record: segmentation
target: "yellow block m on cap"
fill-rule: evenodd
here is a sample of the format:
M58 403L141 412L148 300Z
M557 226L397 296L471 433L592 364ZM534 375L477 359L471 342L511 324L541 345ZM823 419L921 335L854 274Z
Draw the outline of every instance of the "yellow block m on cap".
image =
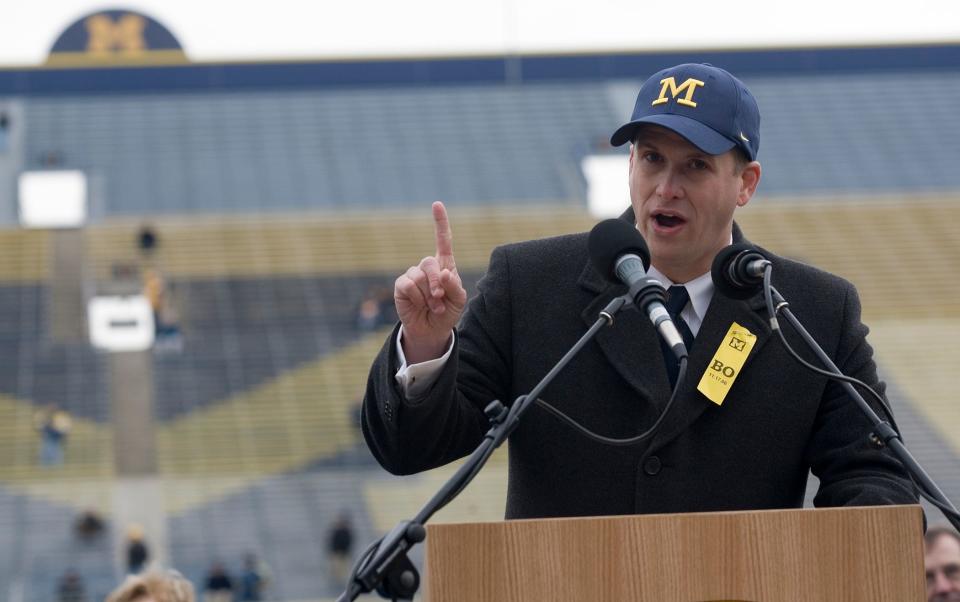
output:
M668 103L667 92L671 97L676 99L681 93L685 93L685 97L677 99L677 103L696 108L697 103L693 101L693 96L698 86L704 86L705 82L692 78L688 78L678 87L676 84L675 78L671 76L661 80L660 83L662 85L659 97L652 102L651 106Z

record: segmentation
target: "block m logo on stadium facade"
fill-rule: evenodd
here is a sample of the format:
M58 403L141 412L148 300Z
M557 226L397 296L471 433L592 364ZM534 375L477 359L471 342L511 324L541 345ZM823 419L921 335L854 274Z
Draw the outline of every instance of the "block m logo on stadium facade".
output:
M139 15L127 13L121 16L115 21L105 14L97 14L86 19L86 27L88 34L87 51L94 53L106 53L117 51L132 53L139 53L147 49L147 45L144 35L146 20Z
M693 96L698 87L704 86L704 82L696 79L690 78L686 79L679 87L676 84L675 78L671 76L660 81L661 87L659 96L650 104L653 106L668 102L667 94L676 99L677 103L685 106L696 107L697 103L693 101ZM682 94L685 95L681 98L676 98Z

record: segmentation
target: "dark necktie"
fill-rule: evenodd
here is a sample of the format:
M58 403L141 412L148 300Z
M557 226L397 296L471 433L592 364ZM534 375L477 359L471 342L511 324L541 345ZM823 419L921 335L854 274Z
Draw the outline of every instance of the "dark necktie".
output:
M689 295L685 286L675 285L670 287L667 293L666 309L683 339L688 351L692 348L694 337L689 327L680 315L683 309L689 301ZM676 357L661 337L660 341L668 375L672 389L676 384L679 367Z

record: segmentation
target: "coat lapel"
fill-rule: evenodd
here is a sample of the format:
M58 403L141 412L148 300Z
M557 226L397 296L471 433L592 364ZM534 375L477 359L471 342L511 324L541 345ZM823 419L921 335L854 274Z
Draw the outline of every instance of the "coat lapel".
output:
M745 301L731 299L715 292L694 343L688 362L687 371L670 413L665 419L659 431L654 437L650 450L654 451L668 444L691 425L708 407L716 405L696 389L697 385L719 347L723 343L730 326L736 322L754 334L758 339L740 372L749 370L754 358L758 355L771 334L770 327L765 319L766 311L762 299L759 295ZM736 403L736 396L731 396L724 403Z
M669 383L656 332L645 315L633 308L625 308L615 316L613 324L601 330L595 339L608 361L633 389L643 398L651 400L662 406L669 397ZM608 283L588 262L584 268L579 281L581 287L598 294L582 311L581 316L585 324L591 325L598 319L600 311L614 298L628 292L625 286Z

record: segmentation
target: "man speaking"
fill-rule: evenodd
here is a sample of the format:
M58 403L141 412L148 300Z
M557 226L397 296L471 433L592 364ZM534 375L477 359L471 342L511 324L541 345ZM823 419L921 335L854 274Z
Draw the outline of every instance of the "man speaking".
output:
M800 367L771 335L761 297L735 301L715 291L709 272L714 258L725 246L746 240L734 220L735 211L750 201L761 179L758 105L746 86L726 71L709 65L684 64L657 72L642 85L631 120L612 134L613 145L630 144L629 177L631 208L620 218L639 229L652 253L649 273L669 291L667 307L690 349L687 374L679 383L674 405L652 437L632 445L609 445L585 436L542 408L531 409L509 440L509 477L506 518L518 518L791 508L802 506L808 470L821 480L815 503L820 506L917 503L917 497L898 460L868 443L869 423L838 385ZM511 244L494 249L487 272L469 304L456 267L451 226L443 204L433 204L437 251L396 279L394 295L400 322L372 365L362 413L363 434L376 459L393 474L409 474L442 465L472 452L490 426L482 410L494 398L508 403L531 390L625 286L609 282L590 263L586 233ZM637 311L619 313L614 328L603 329L543 393L540 398L596 434L626 439L651 427L669 399L676 372L651 323ZM855 288L842 278L769 253L775 284L796 314L841 370L882 392ZM733 326L753 342L731 387L705 396L697 383L714 366Z

